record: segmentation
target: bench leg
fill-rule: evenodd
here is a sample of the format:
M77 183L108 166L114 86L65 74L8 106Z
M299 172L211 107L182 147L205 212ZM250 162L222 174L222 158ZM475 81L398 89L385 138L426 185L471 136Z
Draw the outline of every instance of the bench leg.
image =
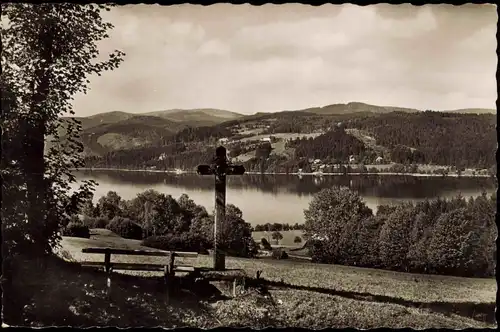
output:
M166 298L168 304L170 301L170 286L171 282L170 273L170 269L169 265L166 265L164 268L164 280L166 292Z
M108 296L111 296L111 273L113 272L113 268L111 266L108 271L108 276L107 280L108 279L106 284L107 288Z
M109 268L107 272L107 278L106 289L106 293L109 299L110 296L111 298L111 290L112 282L111 280L112 268Z
M174 252L170 252L169 260L168 265L165 266L164 275L166 285L167 299L167 304L170 300L170 297L172 290L173 283L175 275L174 266L175 257L175 253Z
M233 288L232 293L233 293L233 297L236 297L236 278L234 278L233 281L233 286L232 284Z

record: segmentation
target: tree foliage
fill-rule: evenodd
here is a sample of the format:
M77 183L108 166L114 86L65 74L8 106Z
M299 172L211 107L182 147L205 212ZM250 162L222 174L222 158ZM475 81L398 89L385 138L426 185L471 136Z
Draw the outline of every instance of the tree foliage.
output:
M408 266L407 257L410 245L410 231L412 227L414 218L412 206L403 204L399 206L386 217L386 221L381 228L379 238L379 248L381 261L388 267L403 270Z
M23 4L19 3L2 3L2 95L7 92L5 98L2 96L2 123L4 146L9 153L2 156L3 195L15 198L13 211L3 210L3 219L8 225L5 239L9 242L8 249L13 252L22 247L30 253L49 253L58 240L58 231L62 225L67 224L69 216L77 212L79 204L90 192L94 183L84 182L77 191L70 193L70 185L76 181L69 169L83 166L80 152L84 149L77 139L80 124L76 119L64 120L60 115L73 114L72 101L74 94L87 92L89 76L117 68L122 61L123 53L115 50L106 61L96 61L99 54L97 43L108 37L107 32L113 26L101 20L101 11L110 7L106 5L85 5L66 3ZM59 130L65 127L67 140L61 143ZM45 145L46 138L54 144L47 150Z
M496 115L456 114L452 113L425 111L427 112L414 113L394 112L377 116L354 120L351 125L356 128L362 129L372 134L377 139L377 144L385 146L391 149L392 161L400 163L429 163L441 165L460 165L466 167L488 168L495 164L496 138ZM417 150L410 151L410 147Z
M242 211L231 203L226 206L226 214L221 235L222 239L221 248L232 255L239 256L250 257L256 255L257 247L252 237L252 230L251 225L244 221Z
M278 231L274 231L272 234L272 239L276 240L278 242L283 239L283 235Z
M328 194L318 194L314 197L309 209L305 211L306 219L306 229L310 237L306 244L314 261L375 268L382 268L405 272L445 274L470 277L475 276L480 277L491 276L495 273L497 228L495 223L496 205L496 194L489 197L485 194L467 201L459 195L449 200L440 199L428 200L416 204L404 203L394 206L379 206L375 216L368 213L354 214L349 218L349 211L363 210L355 198L357 194L347 192L342 195L338 193L339 189L334 189ZM342 199L344 204L328 204Z
M372 215L372 211L367 207L358 194L346 188L336 187L324 189L317 193L309 204L309 208L304 211L305 217L305 231L309 234L314 234L320 237L328 240L324 242L324 246L322 249L322 255L330 261L335 262L341 257L341 253L347 244L347 240L354 230L355 225L363 219Z
M108 229L115 233L124 238L130 239L141 240L143 236L143 231L140 225L128 218L116 216L111 221L106 227Z
M214 225L214 216L208 213L204 207L195 203L187 194L183 194L177 199L154 190L150 189L138 194L132 200L124 200L115 192L111 191L99 199L94 210L88 209L92 216L84 215L84 222L91 228L104 226L123 237L137 239L144 239L144 244L153 246L160 249L191 250L200 250L204 251L213 247ZM257 247L252 238L252 227L243 218L241 210L233 205L228 204L226 208L226 219L223 225L222 234L221 248L231 255L248 257L257 254ZM181 244L185 240L187 244Z

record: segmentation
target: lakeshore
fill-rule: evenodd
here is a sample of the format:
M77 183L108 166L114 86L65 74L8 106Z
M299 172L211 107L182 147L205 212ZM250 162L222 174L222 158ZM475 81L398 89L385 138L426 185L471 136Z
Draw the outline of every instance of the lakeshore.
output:
M255 175L286 175L307 176L315 176L319 177L324 176L342 176L346 175L353 176L361 176L365 175L374 176L401 176L424 177L442 177L469 178L488 178L492 175L484 174L461 174L460 177L457 173L444 175L442 174L412 173L379 172L359 172L339 173L341 172L333 173L315 173L311 172L309 173L301 172L303 173L295 172L286 173L272 172L247 172L244 174ZM180 172L173 170L164 170L142 169L107 168L71 168L72 171L109 171L132 172L160 173L175 174L198 174L193 169L188 171L184 170Z

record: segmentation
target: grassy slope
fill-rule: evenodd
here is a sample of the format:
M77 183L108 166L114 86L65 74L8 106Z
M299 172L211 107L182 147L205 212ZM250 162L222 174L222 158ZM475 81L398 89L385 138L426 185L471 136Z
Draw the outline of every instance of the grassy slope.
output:
M350 267L281 261L246 259L228 257L226 263L227 268L242 268L248 276L253 276L258 269L263 271L262 277L267 280L282 281L296 286L275 286L270 289L271 298L276 302L276 306L269 304L269 300L260 295L252 293L221 301L209 301L191 292L181 292L183 296L175 297L168 305L164 301L164 297L151 278L141 279L125 275L113 276L114 293L111 299L106 299L102 292L106 277L100 272L80 268L74 264L58 262L49 264L40 276L34 278L28 273L20 273L21 277L14 279L24 291L27 286L34 289L33 306L24 309L23 314L30 316L35 325L60 325L70 321L70 325L155 326L195 326L199 327L232 326L244 326L263 327L269 325L317 328L349 326L359 328L391 327L440 328L493 327L487 324L448 312L438 313L438 309L446 311L451 302L458 307L465 302L488 303L493 311L496 287L495 280L416 275ZM64 238L59 254L76 260L97 259L81 253L82 248L92 246L136 248L140 247L139 241L126 240L104 231L99 231L90 239ZM189 261L197 266L212 266L212 257L200 256ZM146 262L140 256L122 257L116 260ZM437 300L446 302L433 309ZM149 258L155 261L162 258Z
M285 149L285 140L289 139L293 139L305 137L316 137L322 134L320 133L301 134L299 133L287 133L265 134L258 134L235 141L240 142L245 142L264 139L268 137L273 136L281 140L280 141L272 144L272 150L271 154L286 156L289 158L293 157L293 149ZM237 157L240 162L245 162L254 157L255 157L255 149L246 153L242 154ZM241 132L246 134L248 132Z

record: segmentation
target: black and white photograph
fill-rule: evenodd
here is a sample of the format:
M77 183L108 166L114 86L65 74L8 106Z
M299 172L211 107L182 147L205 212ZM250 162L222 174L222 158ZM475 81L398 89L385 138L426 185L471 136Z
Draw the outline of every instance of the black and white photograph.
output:
M496 329L497 203L497 6L493 4L323 4L318 6L296 3L254 5L218 3L207 6L192 4L35 3L1 2L1 145L2 327L45 327L190 328L419 329Z

